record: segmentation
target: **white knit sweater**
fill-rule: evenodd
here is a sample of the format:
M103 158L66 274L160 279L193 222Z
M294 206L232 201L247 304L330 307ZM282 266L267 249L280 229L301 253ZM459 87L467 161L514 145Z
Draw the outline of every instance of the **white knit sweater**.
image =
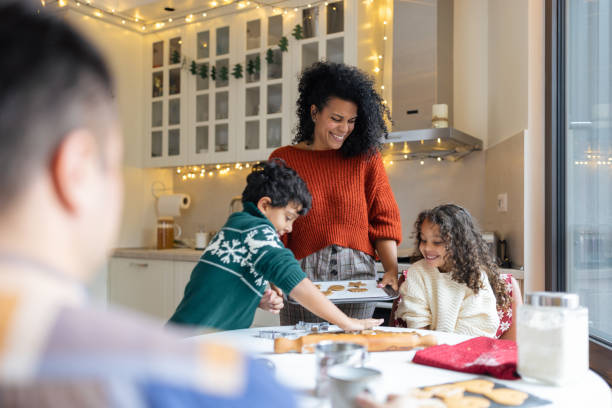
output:
M496 333L499 323L499 319L496 307L496 299L485 272L481 270L481 277L484 287L476 294L464 284L452 280L449 273L442 273L436 268L431 266L424 260L420 260L408 269L406 280L400 287L401 300L397 309L396 316L403 319L409 328L423 328L429 326L430 330L435 330L468 335L493 337Z

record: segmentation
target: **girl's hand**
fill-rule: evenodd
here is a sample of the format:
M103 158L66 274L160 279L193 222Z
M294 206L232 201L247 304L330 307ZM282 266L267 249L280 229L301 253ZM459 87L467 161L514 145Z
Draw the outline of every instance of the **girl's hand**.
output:
M284 307L283 298L278 295L276 291L267 288L260 302L259 307L260 308L275 314L278 314L283 307Z
M381 325L384 321L384 319L372 319L374 318L366 319L360 319L348 318L347 323L338 326L345 331L360 331L370 329Z
M393 289L397 291L398 289L398 276L397 271L389 271L384 274L382 279L378 285L378 287L384 288L386 285L390 285Z

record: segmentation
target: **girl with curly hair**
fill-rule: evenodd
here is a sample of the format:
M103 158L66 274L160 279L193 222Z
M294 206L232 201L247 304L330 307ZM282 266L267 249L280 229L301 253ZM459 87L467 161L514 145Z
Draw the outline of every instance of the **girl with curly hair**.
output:
M489 255L488 248L468 211L454 204L445 204L420 213L415 223L416 249L422 259L412 265L407 271L406 280L400 287L401 300L396 313L397 317L403 319L409 328L419 328L464 334L494 337L499 325L499 319L496 306L506 307L512 302L506 291L505 283L499 276L496 264Z
M315 281L348 280L371 280L376 278L375 255L381 259L385 272L381 285L390 285L397 290L397 246L401 239L400 213L388 181L379 150L382 140L387 134L385 118L389 118L389 111L375 90L373 80L355 67L329 62L317 62L303 72L299 81L297 107L298 124L294 144L275 150L269 157L282 159L304 179L313 197L312 209L308 215L297 220L284 243L291 249L309 278ZM301 321L316 322L320 319L298 306L288 304L281 312L281 325L289 325ZM372 303L356 303L339 306L345 313L354 318L370 318L376 306Z

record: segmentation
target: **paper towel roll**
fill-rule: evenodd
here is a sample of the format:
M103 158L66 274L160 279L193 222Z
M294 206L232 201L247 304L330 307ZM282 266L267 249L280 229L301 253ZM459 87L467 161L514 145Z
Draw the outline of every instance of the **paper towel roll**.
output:
M159 197L157 202L158 216L180 216L180 210L184 210L189 208L191 200L189 195L185 194L166 194Z

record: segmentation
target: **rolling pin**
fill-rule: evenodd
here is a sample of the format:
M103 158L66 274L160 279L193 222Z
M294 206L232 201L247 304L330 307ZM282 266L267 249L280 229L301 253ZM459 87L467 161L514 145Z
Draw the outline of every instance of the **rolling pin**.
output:
M374 352L379 351L392 351L409 350L416 347L426 347L438 344L435 336L431 335L422 336L415 332L397 332L372 331L363 333L332 333L310 334L294 339L281 337L274 340L274 353L299 352L313 352L315 344L327 340L333 341L357 343L366 346L368 351Z

